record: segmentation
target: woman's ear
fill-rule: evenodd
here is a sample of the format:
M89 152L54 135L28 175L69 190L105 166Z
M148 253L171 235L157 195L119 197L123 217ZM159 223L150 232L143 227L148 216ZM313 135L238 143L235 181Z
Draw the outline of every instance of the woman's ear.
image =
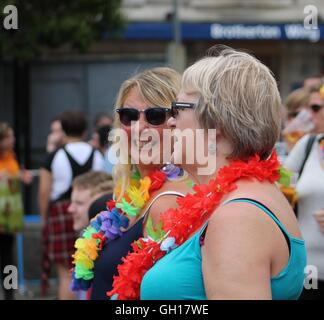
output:
M218 129L214 129L216 130L216 134L215 139L218 140L222 140L224 136L222 130L217 128Z
M232 144L230 142L225 136L221 129L216 129L216 134L217 148L217 152L226 157L232 154L233 150Z

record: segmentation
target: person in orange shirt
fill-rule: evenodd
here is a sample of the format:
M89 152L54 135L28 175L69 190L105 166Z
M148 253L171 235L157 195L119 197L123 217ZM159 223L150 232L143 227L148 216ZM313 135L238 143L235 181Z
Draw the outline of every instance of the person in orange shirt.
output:
M13 150L15 141L13 129L6 123L0 121L0 263L2 278L5 278L4 269L6 265L13 265L13 255L14 233L22 229L23 225L23 206L20 188L20 183L21 181L27 184L31 183L33 178L30 172L26 170L21 170L17 161ZM4 296L6 300L10 300L14 298L13 289L4 288Z

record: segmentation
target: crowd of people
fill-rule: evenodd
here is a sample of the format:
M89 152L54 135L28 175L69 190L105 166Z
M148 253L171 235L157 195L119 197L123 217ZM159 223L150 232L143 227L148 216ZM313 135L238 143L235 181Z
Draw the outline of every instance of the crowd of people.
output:
M81 111L69 110L53 119L46 146L47 156L40 169L38 200L42 231L42 293L46 295L50 270L55 267L58 277L58 299L104 300L109 299L197 300L214 299L324 299L324 99L324 78L317 76L305 80L303 88L295 89L282 104L276 81L269 69L252 55L222 46L210 48L205 56L186 69L182 75L168 67L154 68L140 72L123 82L117 95L113 117L103 113L96 118L91 139L87 141L87 120ZM15 232L22 229L23 209L19 182L31 184L33 174L18 165L14 153L14 132L8 124L0 122L0 265L13 264L12 249ZM307 275L307 266L316 266L316 287L306 290L303 284ZM117 154L107 138L112 131L126 133ZM198 173L210 163L216 164L208 174ZM193 132L189 142L180 135L187 130ZM13 299L13 291L5 289L5 299ZM203 138L197 132L208 132ZM207 155L201 162L200 154ZM188 151L192 161L187 161Z

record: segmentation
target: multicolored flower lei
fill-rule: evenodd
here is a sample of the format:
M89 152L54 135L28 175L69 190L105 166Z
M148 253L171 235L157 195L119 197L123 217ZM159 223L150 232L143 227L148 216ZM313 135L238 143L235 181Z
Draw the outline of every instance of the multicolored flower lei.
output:
M161 258L166 254L182 244L189 238L189 236L199 229L202 225L211 215L220 203L223 196L237 188L236 183L239 179L256 179L260 181L270 181L272 184L280 178L280 173L283 172L277 159L277 155L274 151L269 159L262 160L256 155L246 162L238 160L233 161L227 166L220 169L216 179L212 179L207 185L194 185L194 194L188 194L183 198L178 199L178 209L170 209L161 215L161 223L159 224L155 233L151 233L148 238L142 238L132 244L133 252L129 254L123 259L123 263L118 266L118 276L114 278L113 289L106 295L112 299L124 300L128 299L133 300L140 298L140 287L142 279L146 272Z
M85 229L80 238L76 240L75 245L76 251L73 257L74 268L72 270L72 275L71 290L75 291L82 290L86 290L90 288L94 275L93 269L94 263L107 240L112 240L122 236L123 232L129 225L129 218L126 216L134 217L138 216L142 209L150 198L151 193L161 188L166 180L172 180L180 177L184 175L184 171L172 164L168 164L159 170L154 171L149 175L141 179L138 173L134 174L131 179L131 183L121 200L117 202L112 200L107 203L107 210L100 213L92 220L89 226Z

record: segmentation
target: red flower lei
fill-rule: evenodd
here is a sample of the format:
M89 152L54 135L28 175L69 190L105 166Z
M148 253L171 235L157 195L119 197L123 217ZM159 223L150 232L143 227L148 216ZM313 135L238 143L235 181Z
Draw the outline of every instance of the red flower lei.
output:
M236 182L240 179L256 179L259 181L268 181L273 183L280 178L279 171L280 167L275 150L267 160L260 160L259 156L255 155L246 162L239 160L234 160L227 166L220 169L216 178L211 180L207 185L196 185L194 188L195 194L188 194L183 198L177 200L179 208L175 209L169 209L161 215L162 228L165 233L164 238L157 241L150 239L146 239L142 238L132 244L133 252L128 254L123 260L123 263L118 266L118 276L114 277L113 288L107 295L113 299L124 300L135 300L140 298L140 287L142 279L145 274L158 260L164 256L167 252L161 250L161 243L166 237L175 239L176 246L181 246L189 237L189 236L199 229L202 225L212 214L221 202L224 195L229 193L237 188Z

